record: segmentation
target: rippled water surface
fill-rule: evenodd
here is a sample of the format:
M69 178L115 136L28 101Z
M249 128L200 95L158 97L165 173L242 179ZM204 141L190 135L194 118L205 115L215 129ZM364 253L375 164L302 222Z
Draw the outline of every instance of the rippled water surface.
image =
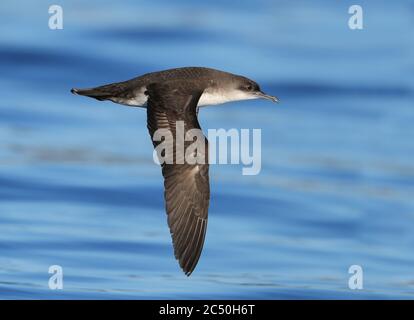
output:
M364 7L364 30L352 31L347 26L349 1L242 1L235 3L220 1L139 1L63 1L64 30L48 30L48 1L1 1L0 10L0 298L100 299L119 298L257 299L414 298L414 90L413 37L414 3L410 1L358 1ZM162 179L159 167L152 162L152 145L146 130L146 111L70 95L70 87L87 87L128 79L146 72L188 65L213 67L245 75L258 81L265 91L279 96L282 103L276 106L266 101L245 101L201 110L199 115L202 128L262 128L262 171L256 176L241 176L242 165L213 165L210 169L212 193L207 238L202 256L195 272L189 279L180 270L174 258L164 212ZM51 291L48 287L48 267L59 264L64 269L64 290ZM364 290L348 289L348 268L354 264L362 266L364 273Z

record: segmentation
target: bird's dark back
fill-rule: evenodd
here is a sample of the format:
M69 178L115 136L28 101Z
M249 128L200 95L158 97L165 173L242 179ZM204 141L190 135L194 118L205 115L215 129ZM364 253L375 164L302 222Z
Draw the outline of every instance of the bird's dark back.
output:
M194 79L200 80L205 79L213 79L220 75L221 77L232 76L232 74L221 71L209 68L201 67L184 67L180 68L176 68L157 72L149 73L143 75L130 80L136 84L143 85L148 85L152 83L158 83L170 80L186 80L190 81Z

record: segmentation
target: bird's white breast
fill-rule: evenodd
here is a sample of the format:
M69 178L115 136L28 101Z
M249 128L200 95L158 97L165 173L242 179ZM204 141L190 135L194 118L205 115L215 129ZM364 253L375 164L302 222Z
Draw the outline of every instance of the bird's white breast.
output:
M198 104L198 106L215 105L224 103L230 101L226 95L218 92L204 92L200 98Z
M256 97L247 93L237 89L231 90L216 89L216 90L207 90L201 96L199 101L198 106L202 106L222 104L228 102L235 101L252 99L256 98Z

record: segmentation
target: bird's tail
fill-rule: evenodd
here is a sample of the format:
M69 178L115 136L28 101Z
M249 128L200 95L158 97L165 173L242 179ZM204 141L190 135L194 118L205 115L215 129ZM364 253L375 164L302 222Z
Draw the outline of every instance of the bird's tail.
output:
M74 88L70 90L73 94L91 97L101 101L105 100L109 100L117 103L129 106L135 106L144 107L147 100L145 93L145 87L140 83L135 81L127 81L109 84L93 88L84 89L80 89Z
M71 90L72 93L78 95L87 96L101 101L105 100L109 100L118 94L119 94L119 90L118 92L110 88L105 88L109 86L102 86L100 87L83 89L73 88Z

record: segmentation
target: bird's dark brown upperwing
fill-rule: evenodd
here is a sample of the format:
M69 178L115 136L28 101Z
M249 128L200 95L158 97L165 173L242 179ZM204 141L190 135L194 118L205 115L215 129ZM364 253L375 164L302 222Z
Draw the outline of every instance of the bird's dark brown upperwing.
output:
M196 266L203 247L207 226L210 192L209 185L208 140L203 136L205 164L179 164L175 162L177 151L175 147L176 141L175 137L177 121L184 121L184 132L193 129L201 129L198 122L196 110L202 91L193 88L184 82L171 81L158 84L152 84L148 86L147 93L149 97L147 111L147 126L152 139L157 129L169 129L173 136L174 164L162 164L162 171L164 179L166 212L168 216L168 221L173 243L175 256L186 275L190 275ZM153 140L154 147L161 143ZM185 148L192 142L185 142Z

